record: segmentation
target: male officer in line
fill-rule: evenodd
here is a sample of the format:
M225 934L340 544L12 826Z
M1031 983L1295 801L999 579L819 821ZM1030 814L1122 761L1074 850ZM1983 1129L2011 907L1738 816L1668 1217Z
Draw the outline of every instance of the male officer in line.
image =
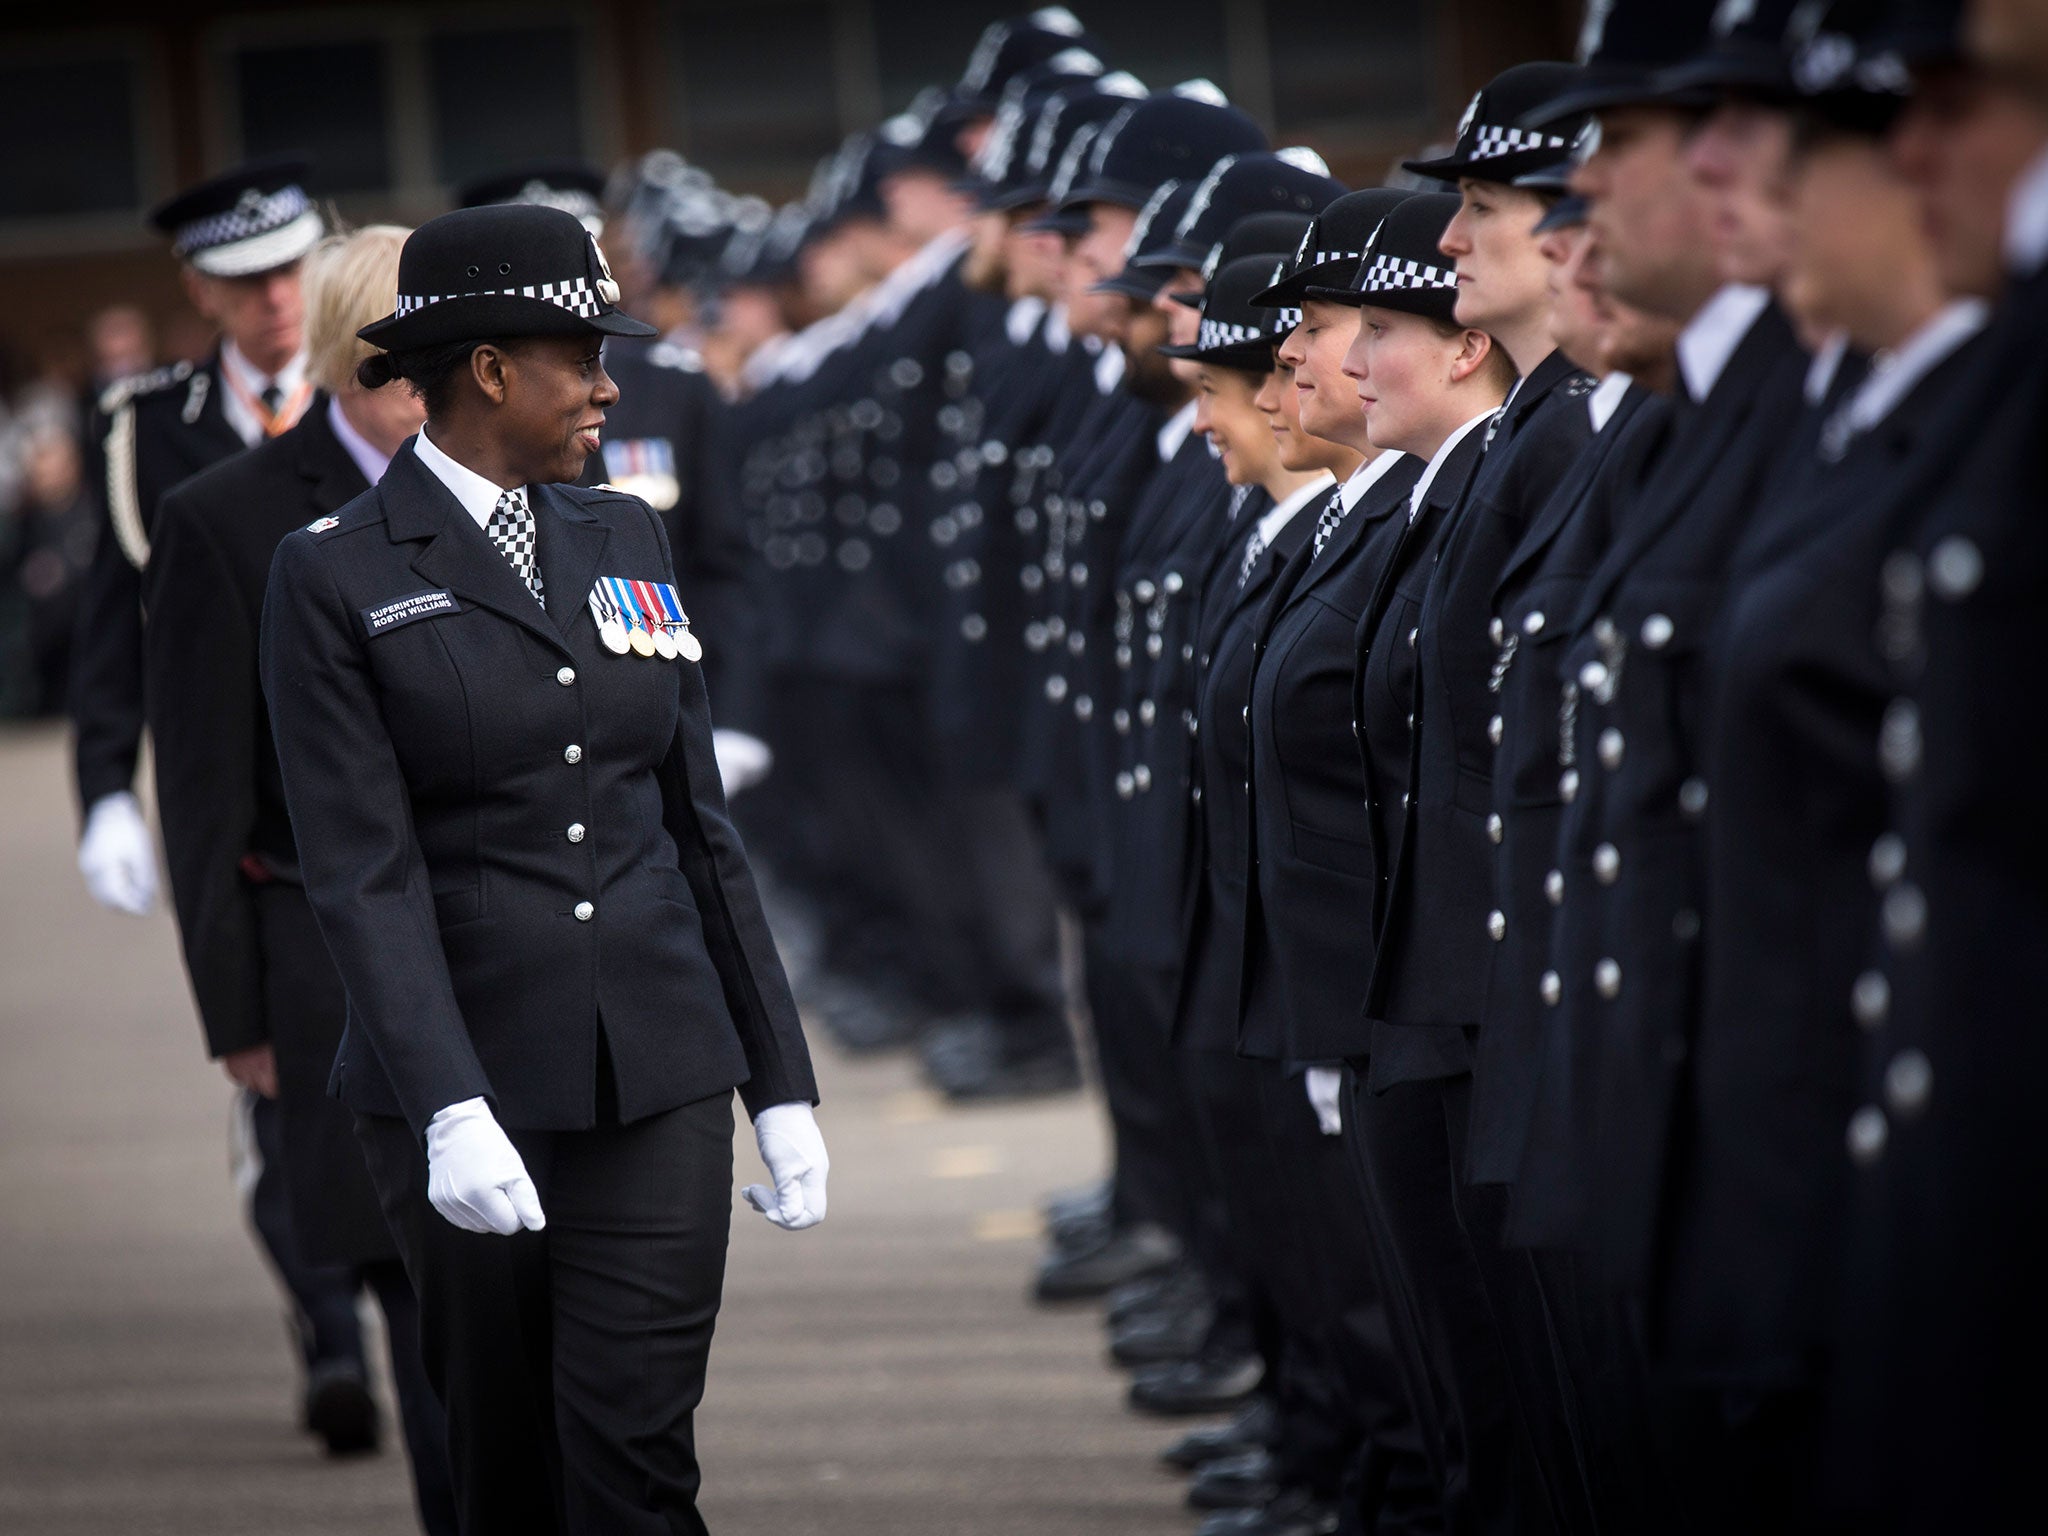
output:
M72 702L75 783L85 821L78 859L90 892L110 909L142 916L153 906L158 880L153 844L132 789L144 725L141 583L157 503L183 479L294 426L314 395L303 349L299 262L324 233L324 220L304 189L306 165L275 159L240 166L182 192L153 210L149 220L171 240L188 298L223 334L216 354L197 366L183 363L113 385L102 396L93 429L103 462L108 519L86 582L75 654ZM238 1181L249 1193L251 1220L294 1302L294 1324L308 1374L302 1421L338 1454L374 1446L376 1417L367 1391L353 1280L341 1266L307 1264L298 1255L283 1183L271 1050L266 1043L223 1057L223 1068L242 1091L237 1102Z

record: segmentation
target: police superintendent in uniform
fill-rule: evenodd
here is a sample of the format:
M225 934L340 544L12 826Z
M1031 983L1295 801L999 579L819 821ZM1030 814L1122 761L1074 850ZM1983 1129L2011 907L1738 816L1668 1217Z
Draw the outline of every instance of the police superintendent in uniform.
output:
M687 627L658 515L636 497L573 486L618 394L599 361L604 336L647 332L616 308L617 289L592 236L562 210L520 205L458 210L422 225L402 251L396 312L361 333L388 353L362 365L365 385L406 381L426 401L428 420L371 492L283 541L266 596L262 668L307 891L349 996L348 1018L331 1085L353 1111L382 1201L422 1303L422 1353L444 1402L462 1531L702 1532L693 1429L722 1282L730 1210L731 1090L740 1087L775 1185L746 1192L774 1223L797 1230L823 1218L826 1165L808 1051L718 779L698 658L708 642Z

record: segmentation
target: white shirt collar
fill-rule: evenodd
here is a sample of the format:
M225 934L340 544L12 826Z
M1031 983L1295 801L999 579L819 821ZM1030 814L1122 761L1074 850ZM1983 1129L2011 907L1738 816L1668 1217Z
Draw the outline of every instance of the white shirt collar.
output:
M1491 408L1481 412L1453 431L1432 457L1411 493L1409 517L1412 522L1422 507L1428 491L1443 464L1455 449L1473 429L1494 416L1495 410Z
M1005 331L1012 345L1020 347L1027 343L1047 310L1046 302L1037 296L1027 296L1014 302L1007 312L1005 319Z
M414 438L416 457L450 491L481 529L486 527L505 489L456 461L431 442L424 427Z
M1068 323L1066 306L1056 303L1049 308L1043 334L1047 347L1056 354L1064 354L1073 338Z
M327 406L327 422L370 486L377 485L388 466L390 457L371 444L348 420L341 407L338 398L330 397Z
M1848 350L1849 338L1846 332L1838 330L1829 333L1814 352L1803 383L1803 397L1809 406L1821 406L1832 387Z
M1306 506L1323 498L1334 483L1334 477L1327 472L1323 472L1314 479L1291 493L1260 518L1254 537L1263 545L1269 545L1278 532Z
M1347 513L1355 508L1366 492L1398 462L1407 456L1402 451L1389 449L1381 451L1363 463L1346 479L1341 488L1344 507Z
M240 391L259 401L265 390L275 384L288 403L305 382L308 360L303 350L295 354L275 376L265 374L246 358L231 339L223 338L220 353L222 369L232 386L223 391L223 411L229 423L246 444L253 446L263 440L266 434L263 424L243 401Z
M1867 431L1881 423L1924 377L1980 330L1988 317L1988 306L1982 299L1964 298L1950 301L1896 348L1874 355L1868 375L1846 405L1846 424L1855 432Z
M1094 376L1099 393L1106 395L1116 388L1123 376L1126 366L1126 359L1121 346L1104 346L1097 358L1094 369Z
M1767 288L1730 283L1719 289L1682 329L1676 343L1678 365L1685 388L1694 403L1704 400L1720 377L1732 355L1771 298Z
M1588 408L1593 430L1597 434L1608 424L1633 382L1632 376L1627 372L1618 370L1603 377L1588 397Z
M2048 148L2044 148L2017 180L2009 194L2004 239L2004 252L2009 270L2018 276L2031 276L2048 264Z
M1166 421L1157 434L1157 446L1161 462L1172 459L1178 452L1191 432L1198 407L1196 402L1190 401Z

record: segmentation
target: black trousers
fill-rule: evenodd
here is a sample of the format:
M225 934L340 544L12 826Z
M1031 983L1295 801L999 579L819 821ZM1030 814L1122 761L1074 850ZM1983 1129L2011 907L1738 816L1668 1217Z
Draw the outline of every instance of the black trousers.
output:
M1147 1221L1163 1226L1191 1247L1195 1246L1206 1173L1194 1157L1184 1097L1179 1091L1169 1038L1177 977L1165 968L1129 964L1097 919L1082 918L1084 985L1101 1082L1112 1128L1114 1214L1119 1225Z
M1388 1310L1408 1378L1427 1387L1416 1394L1426 1450L1438 1469L1447 1527L1452 1533L1530 1533L1556 1530L1551 1498L1521 1425L1512 1370L1467 1220L1474 1191L1459 1178L1464 1152L1464 1105L1469 1099L1470 1078L1403 1083L1374 1094L1354 1072L1344 1139L1370 1210L1386 1238Z
M370 1168L420 1301L420 1342L428 1374L447 1407L449 1449L461 1530L467 1536L691 1536L706 1529L695 1507L700 1478L692 1431L722 1291L731 1208L733 1111L728 1094L636 1121L573 1132L509 1132L537 1188L547 1226L510 1237L464 1232L443 1219L427 1200L428 1163L421 1141L402 1120L362 1116L357 1123Z

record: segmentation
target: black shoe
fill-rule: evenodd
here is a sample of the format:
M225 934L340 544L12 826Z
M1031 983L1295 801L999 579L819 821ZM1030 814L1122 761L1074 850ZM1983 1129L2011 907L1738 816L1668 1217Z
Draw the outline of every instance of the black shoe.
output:
M813 987L806 1003L842 1049L855 1054L878 1052L910 1044L917 1037L923 1022L923 1013L904 999L891 997L843 977L821 977Z
M1208 1286L1200 1271L1184 1263L1167 1272L1119 1286L1107 1296L1106 1322L1113 1328L1144 1314L1175 1307L1211 1305L1211 1299Z
M1189 1487L1185 1500L1192 1509L1207 1510L1264 1509L1280 1494L1272 1452L1262 1447L1212 1460L1198 1469Z
M1132 1408L1160 1416L1183 1416L1227 1411L1239 1405L1260 1386L1264 1373L1264 1364L1255 1354L1210 1356L1144 1369L1134 1378L1128 1395Z
M1107 1218L1111 1212L1114 1194L1112 1181L1106 1178L1083 1186L1055 1192L1041 1202L1041 1211L1049 1227L1075 1220Z
M1116 1364L1129 1368L1190 1359L1199 1353L1214 1321L1214 1308L1202 1303L1182 1303L1132 1315L1111 1330L1108 1352Z
M1192 1471L1218 1458L1230 1456L1255 1448L1271 1449L1278 1437L1277 1412L1271 1399L1257 1394L1243 1405L1228 1423L1192 1430L1161 1453L1161 1460L1175 1468Z
M1115 1223L1111 1215L1106 1212L1085 1216L1078 1216L1048 1227L1046 1235L1054 1256L1071 1256L1100 1247L1114 1235Z
M1339 1519L1334 1508L1301 1490L1290 1490L1282 1493L1263 1508L1228 1510L1212 1515L1197 1528L1196 1536L1330 1536L1338 1529Z
M920 1049L924 1073L933 1086L956 1103L1040 1096L1074 1091L1082 1085L1079 1061L1071 1041L1063 1035L1021 1043L993 1019L978 1016L943 1022L927 1031Z
M1170 1268L1180 1257L1179 1245L1161 1228L1142 1224L1111 1233L1100 1244L1082 1251L1052 1254L1041 1265L1033 1290L1039 1302L1058 1302L1098 1298L1126 1282Z
M302 1422L306 1430L322 1439L330 1456L344 1456L377 1451L380 1437L379 1413L360 1365L349 1360L318 1361L310 1368L302 1408Z

